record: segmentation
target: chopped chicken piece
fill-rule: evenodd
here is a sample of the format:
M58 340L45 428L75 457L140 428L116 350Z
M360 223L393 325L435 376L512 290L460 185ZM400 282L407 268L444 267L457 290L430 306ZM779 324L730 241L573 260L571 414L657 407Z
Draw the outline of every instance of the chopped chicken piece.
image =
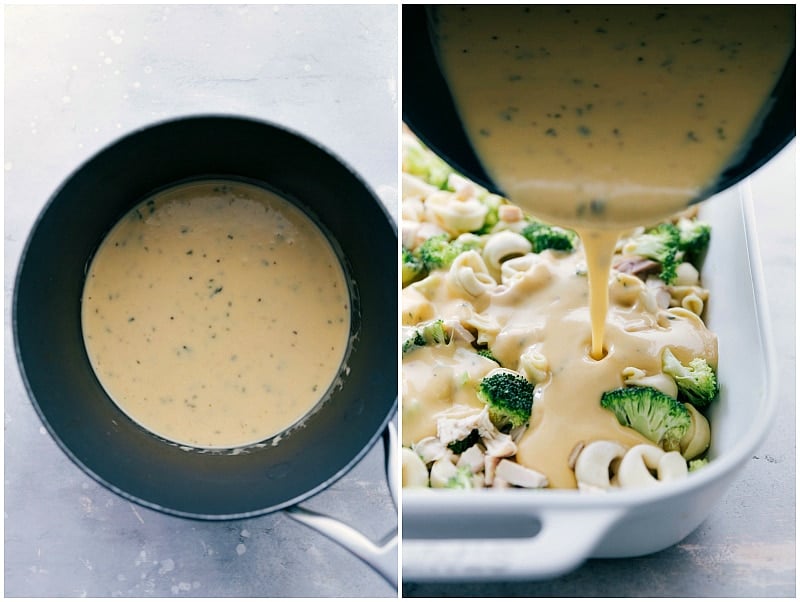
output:
M485 455L478 445L473 445L461 454L457 463L457 467L461 467L465 466L469 468L475 474L484 470L484 456Z
M516 451L516 445L508 434L500 433L488 417L488 406L479 411L471 408L471 413L463 415L440 414L437 423L437 435L441 442L445 445L462 440L469 436L473 430L477 429L488 455L503 457L514 455Z

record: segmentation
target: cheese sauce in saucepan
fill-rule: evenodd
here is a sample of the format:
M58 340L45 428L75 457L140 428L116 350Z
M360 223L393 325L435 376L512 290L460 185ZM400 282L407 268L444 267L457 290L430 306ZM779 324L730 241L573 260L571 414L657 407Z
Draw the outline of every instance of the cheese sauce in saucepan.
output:
M538 389L530 428L521 440L517 460L547 473L553 487L575 486L565 460L576 440L608 438L632 443L630 433L621 436L608 412L597 411L602 391L621 385L620 369L629 364L660 372L657 358L662 347L686 345L683 360L702 352L715 364L717 343L700 322L679 328L651 323L652 332L633 336L639 317L608 307L610 262L620 231L665 219L704 195L745 146L794 45L793 6L562 6L444 6L434 11L434 36L442 67L466 131L487 172L513 203L539 218L580 232L590 282L559 289L564 307L540 324L537 316L516 316L523 311L552 311L552 304L540 305L535 294L515 305L514 313L502 319L513 336L513 320L536 322L540 338L547 341L553 381ZM420 367L409 361L407 382L426 381ZM488 344L499 359L505 352L503 334ZM436 403L421 390L416 392L422 407ZM503 311L495 301L488 311ZM518 349L508 348L508 362Z
M157 435L177 443L206 448L230 448L262 441L287 429L311 411L325 395L339 372L348 345L351 315L349 290L341 264L325 235L300 209L277 195L254 185L225 181L203 181L174 187L152 197L128 213L106 236L91 263L83 293L82 322L85 344L92 366L109 396L129 417Z

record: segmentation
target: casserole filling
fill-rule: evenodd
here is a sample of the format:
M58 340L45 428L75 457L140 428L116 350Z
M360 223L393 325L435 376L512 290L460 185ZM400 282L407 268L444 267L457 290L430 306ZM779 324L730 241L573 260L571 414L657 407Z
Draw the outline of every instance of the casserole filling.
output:
M630 229L616 244L611 269L604 358L591 358L591 327L585 251L578 236L570 230L549 226L524 214L520 208L484 190L452 171L445 175L444 189L431 185L433 168L449 169L408 134L404 139L402 404L405 485L472 488L509 486L595 489L676 478L699 465L711 438L705 411L716 395L717 338L704 324L701 316L709 294L700 281L699 270L711 229L690 210L651 228ZM450 216L461 205L481 206L486 229L458 233Z

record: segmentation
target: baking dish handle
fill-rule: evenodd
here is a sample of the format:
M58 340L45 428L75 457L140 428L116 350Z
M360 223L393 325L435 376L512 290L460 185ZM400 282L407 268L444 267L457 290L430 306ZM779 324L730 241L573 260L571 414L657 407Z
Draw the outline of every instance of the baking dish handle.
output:
M530 510L531 518L540 523L541 527L535 534L527 537L468 539L403 539L403 578L409 581L466 581L543 579L555 577L573 570L589 557L601 539L623 514L621 509L593 509L589 512L576 512L574 508L540 508Z
M352 527L332 517L298 506L293 506L285 511L294 519L316 530L345 548L364 561L396 588L398 583L397 532L390 532L383 540L374 542ZM397 430L391 421L383 432L384 462L388 486L395 506L397 507L398 480L397 475Z

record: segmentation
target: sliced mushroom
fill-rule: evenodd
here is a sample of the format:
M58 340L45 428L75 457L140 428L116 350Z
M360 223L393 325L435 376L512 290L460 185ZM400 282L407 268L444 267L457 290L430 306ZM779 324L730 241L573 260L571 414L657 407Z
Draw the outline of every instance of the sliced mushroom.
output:
M499 478L504 480L512 485L525 488L542 488L547 487L548 483L547 477L543 474L539 472L523 466L517 463L507 459L502 459L495 469L495 481Z
M578 457L585 447L585 443L583 441L579 441L573 448L568 457L568 467L574 471L577 460Z

